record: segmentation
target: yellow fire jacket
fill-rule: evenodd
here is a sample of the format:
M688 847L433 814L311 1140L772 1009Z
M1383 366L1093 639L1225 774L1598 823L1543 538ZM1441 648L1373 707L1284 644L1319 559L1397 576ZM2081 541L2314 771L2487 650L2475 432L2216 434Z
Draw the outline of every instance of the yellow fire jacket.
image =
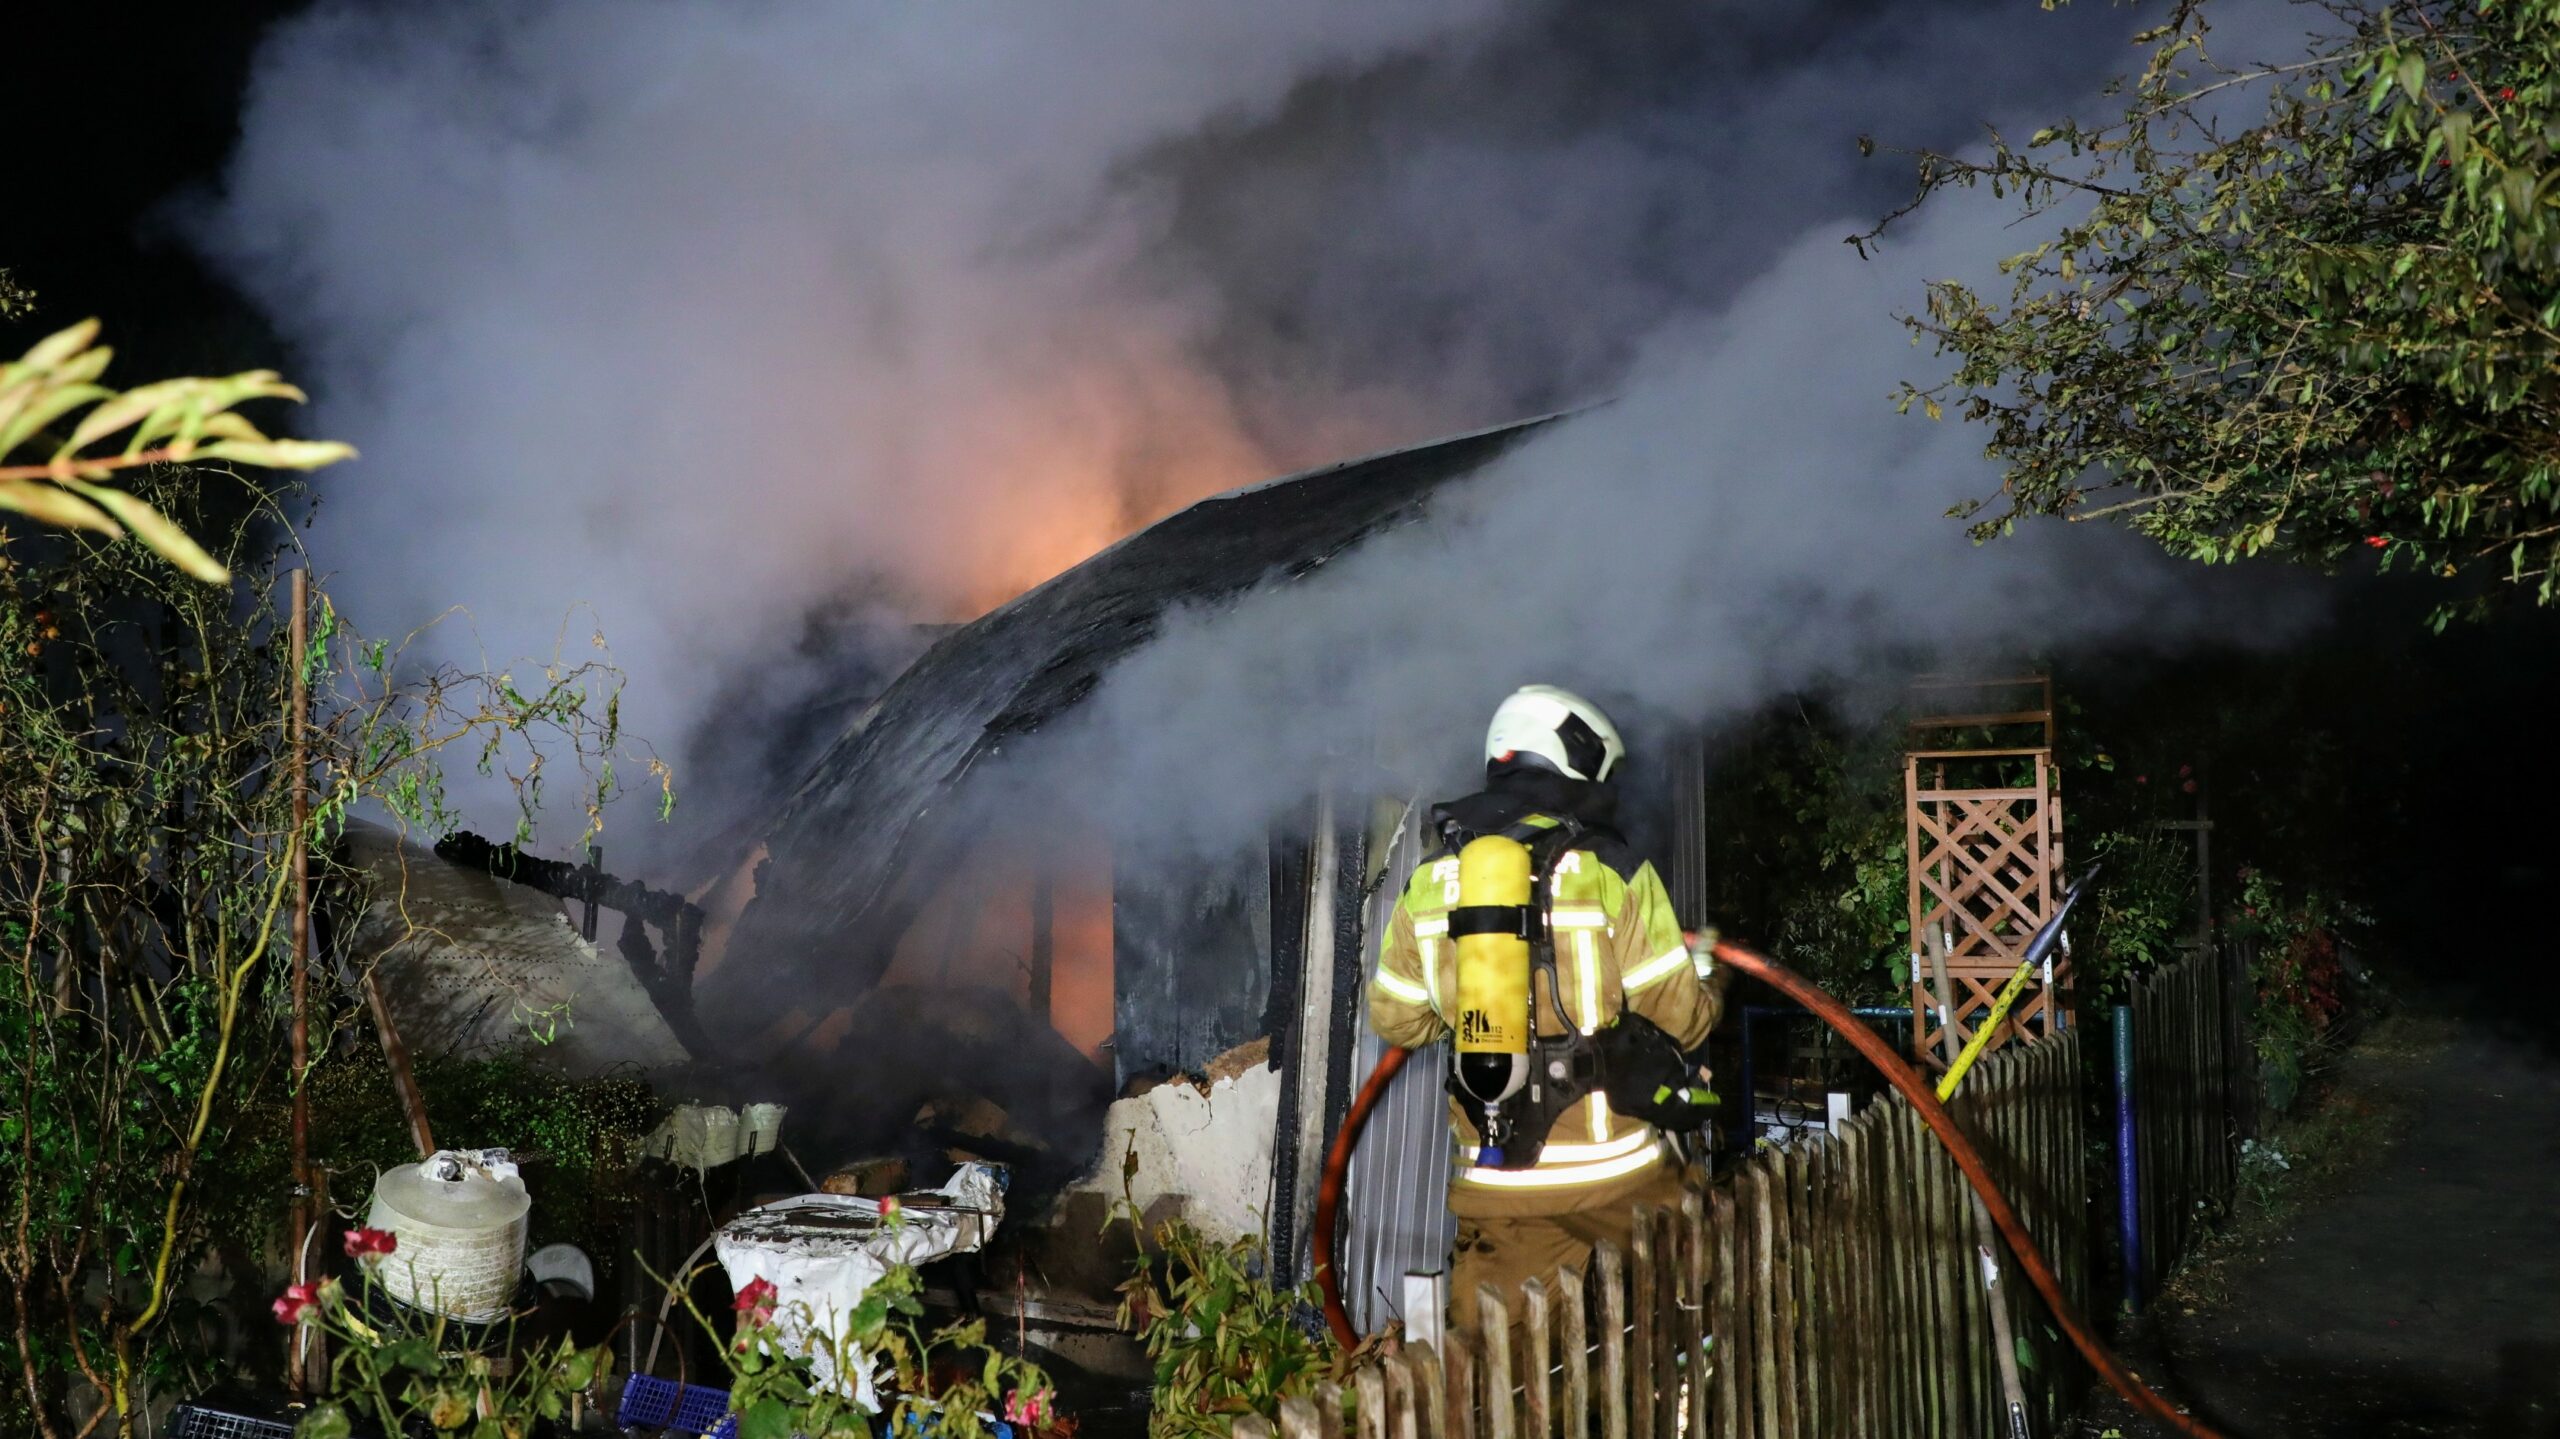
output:
M1658 1026L1685 1051L1702 1044L1718 1015L1720 999L1698 974L1659 875L1614 839L1594 835L1556 861L1550 917L1564 1013L1558 1014L1544 980L1532 985L1539 1034L1561 1036L1568 1025L1591 1034L1633 1011ZM1535 1167L1521 1171L1473 1167L1472 1123L1453 1103L1450 1123L1460 1151L1449 1204L1462 1218L1575 1212L1606 1207L1651 1182L1668 1149L1653 1126L1612 1112L1596 1090L1573 1111L1559 1118ZM1447 915L1458 899L1458 859L1441 851L1417 866L1395 909L1369 995L1370 1022L1387 1044L1416 1049L1448 1034L1457 991Z

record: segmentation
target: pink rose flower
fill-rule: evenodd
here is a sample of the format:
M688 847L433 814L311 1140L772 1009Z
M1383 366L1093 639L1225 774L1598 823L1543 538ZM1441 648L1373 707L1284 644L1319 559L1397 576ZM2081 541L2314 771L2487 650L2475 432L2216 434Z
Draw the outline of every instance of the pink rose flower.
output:
M319 1302L320 1286L316 1281L292 1284L270 1307L278 1323L290 1326L298 1324L309 1310Z
M347 1232L342 1239L347 1257L363 1260L375 1259L392 1254L397 1249L397 1236L393 1232L363 1227L358 1227Z

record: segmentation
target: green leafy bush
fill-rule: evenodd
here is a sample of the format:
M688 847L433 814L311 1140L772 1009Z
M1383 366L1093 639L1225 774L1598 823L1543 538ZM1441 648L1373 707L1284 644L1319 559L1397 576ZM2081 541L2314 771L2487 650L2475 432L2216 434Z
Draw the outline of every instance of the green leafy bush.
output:
M2225 927L2233 936L2255 942L2256 1001L2253 1021L2255 1046L2269 1081L2269 1101L2281 1110L2300 1086L2311 1064L2330 1042L2332 1025L2347 1005L2347 987L2340 947L2344 932L2370 923L2368 914L2315 886L2287 887L2261 869L2241 869L2242 891Z
M1908 932L1900 725L1892 718L1844 719L1811 702L1770 710L1727 739L1709 777L1711 913L1717 922L1749 935L1843 997L1891 1002L1908 993Z
M738 1290L728 1335L695 1305L688 1275L667 1288L716 1342L740 1439L876 1439L884 1417L891 1432L959 1439L988 1439L987 1417L999 1415L1029 1433L1054 1426L1054 1386L1039 1367L990 1348L981 1319L924 1332L916 1271L899 1265L871 1284L839 1332L802 1306L787 1327L772 1283L758 1277ZM396 1235L359 1228L347 1236L346 1251L360 1262L359 1288L352 1294L336 1278L291 1286L272 1306L277 1320L325 1333L333 1355L327 1395L300 1420L296 1439L346 1439L359 1418L387 1433L429 1433L471 1439L525 1439L568 1418L578 1397L595 1394L611 1369L610 1349L561 1339L516 1354L513 1321L478 1327L457 1325L381 1297L374 1281L379 1264L396 1261ZM832 1376L871 1374L881 1386L869 1403L844 1379L820 1380L821 1361Z
M610 1371L611 1353L605 1346L582 1347L564 1338L513 1355L513 1324L476 1332L382 1297L375 1282L377 1267L397 1251L395 1235L359 1228L347 1236L348 1253L360 1258L359 1290L351 1295L336 1278L291 1286L271 1307L280 1323L310 1327L327 1338L332 1356L327 1396L307 1410L296 1428L297 1439L348 1439L359 1415L384 1435L426 1431L475 1439L529 1439L538 1423L556 1424L568 1417L576 1399Z
M525 1164L533 1206L529 1219L532 1243L573 1242L607 1262L620 1244L621 1203L638 1143L656 1123L664 1108L645 1083L629 1077L574 1081L514 1055L475 1059L433 1057L417 1060L413 1073L441 1132L467 1137L473 1147L506 1147ZM350 1055L315 1066L308 1083L313 1127L335 1172L333 1202L361 1213L376 1173L418 1158L387 1064L370 1045L358 1045ZM289 1094L267 1091L240 1121L240 1134L208 1202L219 1205L220 1226L238 1234L264 1233L279 1221L272 1197L287 1185L290 1112Z
M415 668L341 630L322 596L308 666L293 674L274 547L291 539L282 497L231 478L181 476L165 469L136 470L133 493L203 536L232 583L202 584L140 548L14 531L0 547L0 1043L0 1112L13 1118L0 1145L0 1279L15 1370L37 1379L0 1388L0 1429L67 1433L100 1404L107 1433L131 1432L153 1394L229 1380L230 1309L266 1288L258 1272L292 1196L276 1135L293 1084L331 1071L332 985L314 984L315 1067L292 1074L286 1041L291 878L306 855L324 885L335 828L356 805L379 804L407 822L434 816L441 756L452 747L512 765L521 803L531 806L543 756L592 780L576 796L592 826L612 785L599 771L622 747L610 718L616 678L603 662L559 664L523 692L503 678ZM311 822L297 826L290 785L290 697L298 677L311 691ZM245 1293L198 1303L187 1282L211 1260Z
M1346 1355L1314 1319L1321 1299L1314 1282L1283 1290L1270 1284L1261 1269L1259 1240L1214 1241L1182 1218L1164 1220L1148 1236L1136 1209L1125 1206L1116 1219L1146 1238L1136 1272L1121 1285L1120 1324L1138 1334L1154 1367L1150 1439L1225 1439L1235 1419L1248 1413L1275 1418L1282 1399L1315 1396L1317 1383L1340 1373Z

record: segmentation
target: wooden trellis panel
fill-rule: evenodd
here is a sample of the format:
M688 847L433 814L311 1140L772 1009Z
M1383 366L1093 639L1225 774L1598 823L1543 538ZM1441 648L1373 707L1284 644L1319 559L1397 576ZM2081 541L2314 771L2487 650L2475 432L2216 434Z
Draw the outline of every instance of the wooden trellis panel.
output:
M1906 755L1906 839L1915 1051L1942 1068L1945 1054L1930 948L1944 956L1957 1046L1963 1045L2017 967L2030 940L2057 907L2063 890L2061 809L2053 785L2051 681L2040 676L2016 680L1927 682L1937 687L1989 692L2028 690L2033 697L2024 708L1923 716L1913 723L1920 740ZM2056 956L2050 986L2039 975L2013 1007L1991 1047L2051 1033L2067 1025L2068 961ZM1946 731L1998 737L2025 732L2026 744L1990 742L1970 748L1949 741Z

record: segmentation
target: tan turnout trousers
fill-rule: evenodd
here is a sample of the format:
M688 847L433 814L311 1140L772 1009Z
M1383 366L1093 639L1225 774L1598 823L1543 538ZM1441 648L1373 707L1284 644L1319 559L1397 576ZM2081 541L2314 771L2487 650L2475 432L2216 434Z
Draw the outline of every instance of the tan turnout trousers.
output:
M1653 1167L1613 1202L1573 1211L1459 1216L1449 1290L1453 1319L1469 1329L1476 1324L1478 1286L1491 1285L1516 1323L1524 1311L1518 1296L1521 1285L1533 1278L1548 1280L1560 1267L1586 1271L1593 1247L1605 1239L1625 1253L1632 1235L1634 1208L1644 1204L1676 1212L1685 1192L1680 1167L1667 1162Z

